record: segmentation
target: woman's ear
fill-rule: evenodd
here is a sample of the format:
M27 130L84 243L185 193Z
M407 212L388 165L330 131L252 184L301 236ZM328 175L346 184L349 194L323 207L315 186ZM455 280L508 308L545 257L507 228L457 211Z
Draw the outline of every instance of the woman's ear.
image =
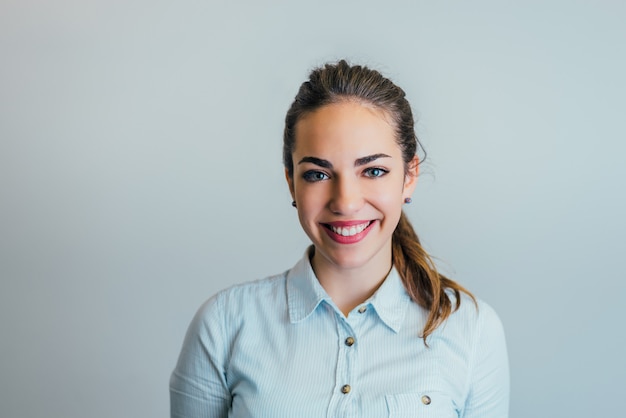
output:
M403 198L407 198L411 196L416 186L418 177L419 169L419 158L415 155L412 160L408 164L407 168L407 172L405 176L404 187Z
M285 169L285 178L288 184L289 190L293 200L295 200L295 194L294 189L293 176L290 176L288 171L289 170Z

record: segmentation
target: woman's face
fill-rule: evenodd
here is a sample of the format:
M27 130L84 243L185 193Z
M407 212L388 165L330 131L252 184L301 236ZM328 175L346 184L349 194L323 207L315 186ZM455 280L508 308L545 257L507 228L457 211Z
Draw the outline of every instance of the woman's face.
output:
M395 133L388 116L380 110L354 102L347 101L325 106L305 116L296 124L295 133L296 142L292 157L294 169L292 178L287 177L291 193L296 203L300 224L315 246L314 262L332 269L377 268L391 268L391 237L400 217L404 199L410 196L414 189L417 173L417 159L409 165L409 174L405 176L405 167L400 149L395 140Z

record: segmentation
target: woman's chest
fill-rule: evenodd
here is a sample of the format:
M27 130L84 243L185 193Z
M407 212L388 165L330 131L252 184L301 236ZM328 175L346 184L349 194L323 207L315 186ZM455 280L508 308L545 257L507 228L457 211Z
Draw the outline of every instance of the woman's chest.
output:
M419 330L408 328L395 332L381 324L357 326L339 322L321 323L317 326L283 328L280 332L254 333L255 343L249 345L247 333L242 332L232 346L232 353L227 379L233 398L231 417L356 417L360 418L375 417L457 417L464 404L468 357L467 351L457 344L456 339L444 334L434 335L427 348L419 337Z

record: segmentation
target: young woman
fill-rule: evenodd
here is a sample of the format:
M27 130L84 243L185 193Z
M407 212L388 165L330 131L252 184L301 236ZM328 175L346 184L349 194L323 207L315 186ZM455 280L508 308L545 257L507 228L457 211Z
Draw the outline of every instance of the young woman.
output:
M283 153L286 178L301 225L312 242L302 259L285 273L222 291L203 304L191 324L170 383L171 417L266 417L270 418L295 417L427 417L502 418L508 416L509 381L507 355L502 326L494 311L458 284L438 273L401 208L410 202L418 174L417 141L412 113L403 91L375 70L340 62L314 70L299 91L286 116Z

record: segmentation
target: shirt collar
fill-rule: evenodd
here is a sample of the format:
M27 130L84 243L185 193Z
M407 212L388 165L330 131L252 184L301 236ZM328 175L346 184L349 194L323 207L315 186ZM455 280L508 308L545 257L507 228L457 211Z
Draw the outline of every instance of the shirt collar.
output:
M317 279L310 263L309 255L312 248L309 248L300 260L287 274L287 291L289 315L291 323L297 323L307 318L317 307L323 300L331 300Z
M320 284L312 268L309 257L312 248L308 248L301 260L287 273L287 286L289 317L291 323L299 322L307 318L317 307L323 301L327 301L331 306L335 306L330 297ZM371 305L381 320L396 333L400 331L407 309L407 305L411 300L396 269L392 267L387 277L374 295L361 305Z
M411 300L406 290L399 274L395 267L392 268L384 281L376 292L366 303L371 305L375 310L381 320L391 329L396 333L398 333L403 323L408 306Z

